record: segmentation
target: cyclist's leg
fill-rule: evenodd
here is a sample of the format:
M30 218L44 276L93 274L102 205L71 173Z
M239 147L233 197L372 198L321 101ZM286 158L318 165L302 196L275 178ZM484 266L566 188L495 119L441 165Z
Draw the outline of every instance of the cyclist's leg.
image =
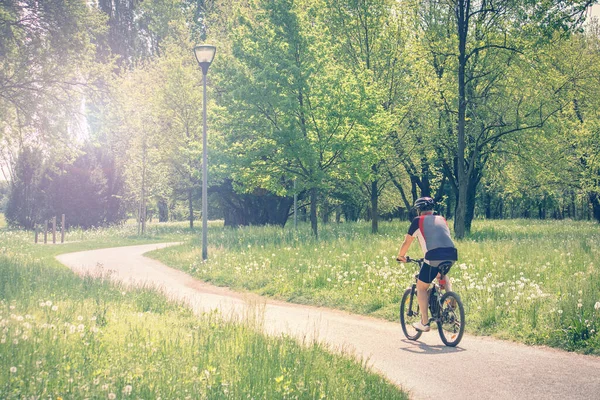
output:
M427 324L429 320L428 313L428 307L429 297L428 290L430 283L422 282L419 278L417 281L417 298L421 315L421 321L423 325Z
M417 297L421 314L422 324L425 325L429 322L428 310L429 298L428 289L431 283L438 275L439 269L431 266L423 262L418 278L417 283Z

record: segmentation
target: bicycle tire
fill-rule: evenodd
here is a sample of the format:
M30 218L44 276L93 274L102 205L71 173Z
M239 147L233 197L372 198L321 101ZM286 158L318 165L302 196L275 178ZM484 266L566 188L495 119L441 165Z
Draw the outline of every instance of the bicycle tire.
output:
M410 287L404 293L400 303L400 321L403 332L407 339L412 340L418 340L423 332L417 330L412 327L412 323L420 320L421 316L420 317L418 302L416 294ZM408 309L411 303L411 296L412 298L412 310ZM415 313L411 316L407 313L413 312Z
M440 337L445 345L450 347L454 347L458 345L463 337L465 326L465 316L464 307L459 295L453 292L446 292L440 300L441 306L439 317L439 321L437 324Z

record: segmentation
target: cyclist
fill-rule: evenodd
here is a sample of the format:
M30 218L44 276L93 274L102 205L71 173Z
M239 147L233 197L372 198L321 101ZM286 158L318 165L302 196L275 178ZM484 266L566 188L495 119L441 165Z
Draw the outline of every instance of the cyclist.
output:
M453 262L457 260L457 250L451 238L447 222L442 216L434 215L435 201L429 197L421 197L415 201L414 206L418 215L412 222L398 253L397 260L401 262L406 262L406 254L415 237L417 237L424 254L424 261L417 280L417 297L421 314L421 321L414 323L413 327L419 331L426 332L430 331L428 312L429 295L428 290L431 283L435 278L439 278L441 287L447 291L451 291L451 285L446 276ZM439 267L443 262L444 266L443 272Z

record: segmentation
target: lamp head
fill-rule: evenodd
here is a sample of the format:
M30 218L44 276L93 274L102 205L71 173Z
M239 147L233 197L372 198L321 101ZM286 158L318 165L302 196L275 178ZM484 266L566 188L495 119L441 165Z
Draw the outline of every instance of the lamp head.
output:
M208 69L212 62L214 58L216 51L216 47L212 45L199 45L194 48L194 53L198 63L202 70L204 75L207 75Z

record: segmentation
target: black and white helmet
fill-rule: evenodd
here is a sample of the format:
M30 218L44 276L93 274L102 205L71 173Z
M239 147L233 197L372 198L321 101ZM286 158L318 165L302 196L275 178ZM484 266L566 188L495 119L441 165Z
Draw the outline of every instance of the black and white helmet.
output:
M435 205L435 203L433 199L429 197L421 197L416 200L414 204L413 208L420 211L426 211L433 210Z

